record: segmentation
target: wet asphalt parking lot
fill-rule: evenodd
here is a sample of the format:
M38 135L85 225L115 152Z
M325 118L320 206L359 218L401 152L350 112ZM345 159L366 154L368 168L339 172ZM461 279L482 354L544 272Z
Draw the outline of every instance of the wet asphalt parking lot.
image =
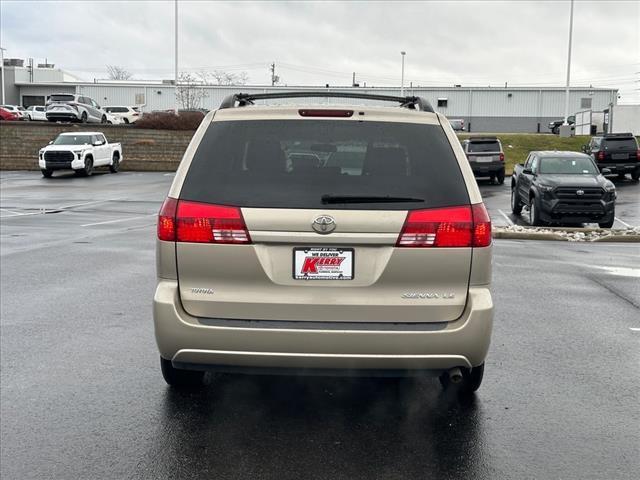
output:
M493 340L483 384L474 401L462 403L442 391L436 379L376 379L232 376L212 376L203 392L176 393L168 389L160 374L151 321L151 299L153 295L155 215L173 177L160 173L99 174L89 178L65 176L46 181L36 172L1 172L0 259L0 477L4 479L123 479L127 478L394 479L637 479L640 466L640 252L639 244L543 242L504 240L495 241L493 294L496 310ZM495 224L508 224L509 213L508 187L480 183ZM638 184L619 183L619 220L639 226Z

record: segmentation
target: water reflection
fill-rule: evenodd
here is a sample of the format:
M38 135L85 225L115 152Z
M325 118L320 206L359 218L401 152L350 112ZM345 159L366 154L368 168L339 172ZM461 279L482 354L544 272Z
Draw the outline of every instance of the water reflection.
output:
M442 393L435 379L372 379L350 378L233 376L214 377L202 392L177 392L167 389L164 400L164 414L156 439L159 453L150 464L142 466L138 473L147 478L171 477L176 478L367 478L476 478L487 476L491 471L482 436L482 407L478 399L461 403L454 395Z

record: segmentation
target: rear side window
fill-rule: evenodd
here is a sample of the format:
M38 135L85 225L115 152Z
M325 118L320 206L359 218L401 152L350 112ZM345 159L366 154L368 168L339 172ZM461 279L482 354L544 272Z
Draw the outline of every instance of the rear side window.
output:
M637 150L637 144L635 139L631 137L624 137L622 138L605 138L603 142L604 146L604 149L608 151L613 150Z
M489 152L497 152L501 151L500 144L498 141L483 141L481 142L476 141L472 142L469 142L468 147L468 152L476 153Z
M51 95L50 97L50 101L55 102L73 102L74 100L74 96L72 95Z
M197 150L185 179L180 196L188 200L243 207L333 209L400 210L469 204L468 193L456 159L441 126L377 122L360 122L325 120L271 120L267 121L233 121L215 122L210 125ZM338 196L379 197L375 203L322 203L322 196ZM407 202L386 202L379 198L384 196L414 199Z

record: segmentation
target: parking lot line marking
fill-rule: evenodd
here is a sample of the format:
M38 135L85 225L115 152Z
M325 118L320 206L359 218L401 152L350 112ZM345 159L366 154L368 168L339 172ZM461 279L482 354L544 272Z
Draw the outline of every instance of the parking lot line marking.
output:
M640 331L640 328L629 327L630 330L633 331Z
M509 225L514 225L513 221L500 209L498 209L498 212L505 218Z
M621 220L617 217L614 217L614 219L620 223L628 228L634 228L631 225Z
M123 219L118 219L100 222L98 222L80 225L84 227L107 224L122 222L127 221L138 219L146 218L148 217L158 215L155 213L143 216L131 217Z
M95 201L81 203L62 206L55 209L53 210L62 210L71 208L76 207L90 205L102 203L105 203L118 200L120 200L124 197L119 197L121 198L110 199Z
M22 213L18 212L17 212L3 208L0 208L0 211L8 212L14 215L22 215Z

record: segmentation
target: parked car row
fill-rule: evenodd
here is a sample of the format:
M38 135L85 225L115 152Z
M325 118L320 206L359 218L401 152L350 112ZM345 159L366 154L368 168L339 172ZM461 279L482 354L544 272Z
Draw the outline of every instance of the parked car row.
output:
M0 106L3 111L0 118L6 121L25 120L36 121L69 122L115 124L129 124L134 123L143 115L137 106L108 106L102 107L90 97L82 95L63 93L49 95L46 105L31 106L25 109L23 106L7 105Z

